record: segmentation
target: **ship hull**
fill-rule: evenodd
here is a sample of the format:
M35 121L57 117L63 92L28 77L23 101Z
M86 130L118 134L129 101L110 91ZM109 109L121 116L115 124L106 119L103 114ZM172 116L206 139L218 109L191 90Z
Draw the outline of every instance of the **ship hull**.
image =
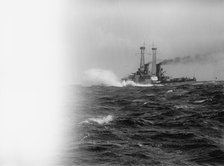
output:
M195 83L196 81L196 79L194 78L174 78L176 79L166 80L161 80L161 81L149 79L141 79L135 80L137 79L122 79L122 81L127 81L125 82L131 81L137 84L160 84L169 85L184 84L188 84Z

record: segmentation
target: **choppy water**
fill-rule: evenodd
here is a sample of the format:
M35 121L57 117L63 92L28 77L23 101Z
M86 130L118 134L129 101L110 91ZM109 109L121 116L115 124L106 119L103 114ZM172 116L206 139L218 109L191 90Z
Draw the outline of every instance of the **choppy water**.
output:
M196 165L224 165L224 82L202 82L202 83L179 85L175 85L151 87L110 87L106 86L76 87L74 93L78 96L78 100L73 101L73 110L69 116L71 121L72 127L68 149L68 159L67 161L69 165L149 165L163 166Z

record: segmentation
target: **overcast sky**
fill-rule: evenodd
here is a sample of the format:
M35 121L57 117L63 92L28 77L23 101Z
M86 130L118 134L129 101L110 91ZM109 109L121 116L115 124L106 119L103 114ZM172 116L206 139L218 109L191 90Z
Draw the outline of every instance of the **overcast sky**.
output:
M167 72L173 76L197 76L200 80L213 79L217 77L220 79L224 79L223 73L224 69L224 20L224 2L220 0L215 0L211 1L207 0L142 0L115 0L111 1L107 0L90 0L88 1L79 1L71 2L69 13L68 34L68 41L71 47L71 58L70 62L73 80L78 80L83 71L93 68L105 69L113 71L118 77L122 77L136 70L139 65L139 48L145 41L146 47L146 52L150 54L150 48L153 42L158 48L158 59L163 59L177 57L201 55L206 55L215 60L204 63L197 63L184 65L166 66ZM146 55L147 61L151 59L151 55Z

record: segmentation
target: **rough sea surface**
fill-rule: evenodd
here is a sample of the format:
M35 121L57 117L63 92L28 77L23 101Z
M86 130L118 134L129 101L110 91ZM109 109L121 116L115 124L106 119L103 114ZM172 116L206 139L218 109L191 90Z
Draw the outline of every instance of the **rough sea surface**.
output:
M224 82L195 82L197 83L144 87L135 87L131 86L125 87L99 86L84 87L78 86L74 88L74 93L76 97L72 103L72 110L68 116L72 126L69 137L67 153L67 165L93 165L97 166L118 165L183 166L195 166L224 165Z

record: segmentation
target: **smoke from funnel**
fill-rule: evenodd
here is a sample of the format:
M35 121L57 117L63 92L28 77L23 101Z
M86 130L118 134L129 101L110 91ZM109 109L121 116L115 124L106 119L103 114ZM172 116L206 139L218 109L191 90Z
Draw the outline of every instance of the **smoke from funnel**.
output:
M159 63L162 65L166 65L179 64L196 63L213 63L217 62L217 59L211 57L210 55L206 54L202 55L204 54L198 54L194 56L192 56L178 57L171 59L166 59Z
M182 76L191 77L196 77L198 81L214 80L215 79L222 80L224 79L223 75L223 71L224 67L223 68L224 60L224 56L223 58L224 52L222 51L218 51L214 52L213 50L213 52L201 54L197 54L194 56L177 57L172 59L166 59L160 62L160 64L164 66L163 68L169 76L178 78L179 77L184 77Z

